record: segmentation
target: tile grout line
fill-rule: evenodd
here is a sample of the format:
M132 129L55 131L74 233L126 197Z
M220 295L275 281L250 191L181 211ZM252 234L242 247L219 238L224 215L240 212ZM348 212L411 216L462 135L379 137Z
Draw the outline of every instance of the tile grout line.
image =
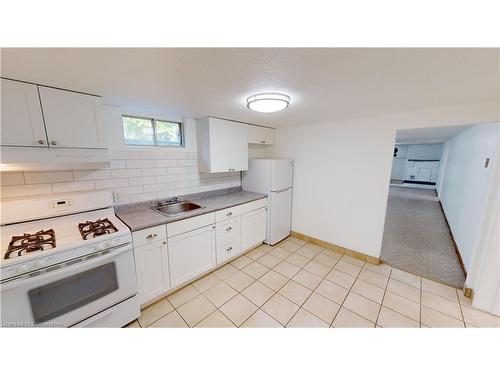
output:
M381 310L383 306L386 307L383 304L386 294L389 282L391 278L390 277L392 273L392 266L391 269L389 273L388 278L385 289L384 288L384 293L382 298L377 316L375 324L375 327L377 327L380 315Z

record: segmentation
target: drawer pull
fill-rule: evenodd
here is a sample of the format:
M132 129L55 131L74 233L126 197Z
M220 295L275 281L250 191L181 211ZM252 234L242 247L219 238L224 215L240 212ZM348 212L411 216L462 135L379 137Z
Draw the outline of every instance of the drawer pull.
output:
M150 235L146 236L147 237L145 238L150 240L156 238L158 236L155 232L154 234L148 234Z
M228 232L232 230L232 227L228 227L227 229L226 227L226 231L228 231Z
M230 247L225 250L228 252L230 252L232 249L232 247Z
M232 216L232 212L227 212L229 213L226 213L227 218L228 217Z

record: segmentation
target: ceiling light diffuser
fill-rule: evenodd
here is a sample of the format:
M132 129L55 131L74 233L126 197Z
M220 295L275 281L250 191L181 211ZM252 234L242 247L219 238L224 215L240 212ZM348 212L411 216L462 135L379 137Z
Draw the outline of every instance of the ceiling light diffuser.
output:
M247 107L252 110L259 112L266 113L277 112L282 110L289 106L290 98L288 95L276 93L265 93L263 94L259 94L253 95L247 98Z

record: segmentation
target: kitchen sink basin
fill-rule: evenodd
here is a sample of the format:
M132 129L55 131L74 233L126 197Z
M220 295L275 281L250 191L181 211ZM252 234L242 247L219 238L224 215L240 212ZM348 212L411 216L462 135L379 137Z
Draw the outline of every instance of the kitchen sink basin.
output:
M174 203L161 206L154 208L154 210L158 212L167 216L172 216L177 215L194 210L203 208L203 207L194 203L190 202L182 202L178 203Z

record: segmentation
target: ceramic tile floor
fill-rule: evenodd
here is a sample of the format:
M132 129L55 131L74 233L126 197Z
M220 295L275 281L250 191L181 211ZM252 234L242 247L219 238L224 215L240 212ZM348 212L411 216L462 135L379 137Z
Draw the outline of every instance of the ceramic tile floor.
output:
M142 310L140 318L126 327L330 327L334 328L347 327L500 327L500 318L471 307L471 301L459 290L382 264L376 266L295 238L290 238L273 247L262 245L150 306Z

